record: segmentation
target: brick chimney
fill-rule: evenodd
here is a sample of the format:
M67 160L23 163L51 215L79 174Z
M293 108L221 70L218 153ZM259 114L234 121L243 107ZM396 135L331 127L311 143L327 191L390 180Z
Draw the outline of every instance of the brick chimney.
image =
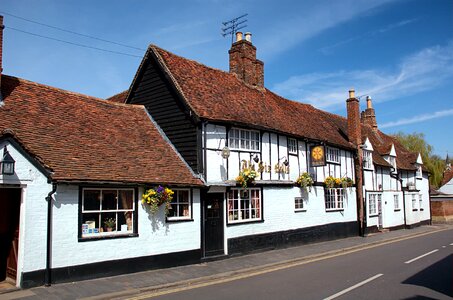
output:
M361 120L362 124L367 125L369 125L372 129L376 131L378 128L375 115L375 111L373 107L372 106L372 100L370 96L368 96L367 99L367 107L365 111L361 112Z
M3 68L2 67L2 62L3 44L3 31L4 27L3 22L3 17L4 16L0 15L0 105L3 101L3 99L1 91L1 80Z
M360 113L359 100L355 96L355 92L352 88L349 92L349 97L346 101L347 105L347 122L348 138L350 142L357 146L361 145L361 124Z
M244 40L242 32L236 32L236 42L233 43L229 52L229 57L230 73L234 73L238 75L239 78L249 85L255 86L263 88L264 86L264 63L256 58L256 48L251 41L251 33L247 32Z

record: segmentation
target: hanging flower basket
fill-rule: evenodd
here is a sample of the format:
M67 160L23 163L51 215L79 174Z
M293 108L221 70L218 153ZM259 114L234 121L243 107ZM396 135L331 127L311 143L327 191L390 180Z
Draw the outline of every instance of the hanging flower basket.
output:
M256 171L251 168L243 168L238 175L235 180L239 184L244 188L247 188L247 186L253 183L257 175Z
M159 210L159 206L165 204L165 212L167 216L170 206L170 202L172 201L174 192L170 188L165 188L159 185L156 189L151 188L146 190L142 196L142 203L150 206L150 211L154 214Z
M352 187L353 183L352 179L348 177L336 178L332 176L330 176L326 178L324 182L327 188L342 188L344 189L348 187Z
M308 188L312 189L310 188L313 186L314 182L313 178L311 176L308 172L304 172L297 178L296 182L299 187L305 190Z

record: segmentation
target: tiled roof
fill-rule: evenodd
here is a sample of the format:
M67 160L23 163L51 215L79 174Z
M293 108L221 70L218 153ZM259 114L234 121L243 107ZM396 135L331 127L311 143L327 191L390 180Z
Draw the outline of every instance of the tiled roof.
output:
M149 49L157 56L164 69L167 69L175 85L198 117L208 120L219 121L248 126L280 132L299 137L322 141L348 148L352 147L346 137L346 119L317 109L310 105L285 99L266 89L254 87L247 85L234 74L211 68L194 61L176 55L152 45Z
M118 103L124 103L126 99L128 92L128 90L121 92L106 99L106 100Z
M445 185L447 183L452 179L453 179L453 168L449 170L447 170L444 172L442 181L441 185Z
M52 179L59 181L99 181L153 184L198 185L203 184L193 174L175 151L159 132L152 122L143 106L119 104L43 85L17 78L3 75L1 80L4 105L0 107L0 132L8 130L13 132L36 158L52 171Z

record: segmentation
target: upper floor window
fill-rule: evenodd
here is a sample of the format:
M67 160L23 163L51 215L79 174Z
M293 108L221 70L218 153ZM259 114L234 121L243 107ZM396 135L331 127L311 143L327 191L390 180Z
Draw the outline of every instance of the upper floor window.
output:
M391 172L395 173L397 170L396 161L396 157L392 156L388 156L387 155L386 160L393 168L393 171Z
M182 220L191 219L191 208L190 189L183 189L179 190L174 188L174 193L172 201L171 200L168 216L167 215L168 220Z
M258 131L233 128L229 132L229 144L230 148L235 149L241 150L260 151L260 135Z
M335 148L327 147L326 148L326 160L327 162L340 163L340 150Z
M297 143L296 139L290 138L288 138L288 153L291 154L297 154Z
M136 221L136 215L135 217L136 208L135 193L134 189L89 188L82 189L81 210L81 238L91 238L116 235L127 234L133 233Z
M417 166L416 177L418 178L422 178L422 166L418 164L415 166Z
M343 210L344 208L344 197L345 197L343 188L326 188L325 191L325 202L326 210Z
M260 189L252 188L254 189L241 189L233 188L228 193L228 208L228 223L234 223L261 220L261 196Z
M372 152L370 151L364 150L363 153L363 165L364 169L373 169Z

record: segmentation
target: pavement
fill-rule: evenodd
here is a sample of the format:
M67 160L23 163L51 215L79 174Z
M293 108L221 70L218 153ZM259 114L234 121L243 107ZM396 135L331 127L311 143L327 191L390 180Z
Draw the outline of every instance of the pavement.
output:
M250 276L279 269L287 268L296 264L301 264L361 250L443 230L453 229L453 224L437 224L374 234L363 237L353 237L324 242L273 250L235 257L228 257L224 259L177 267L147 271L110 277L68 283L54 284L49 287L39 287L0 293L0 299L81 299L88 300L111 299L125 299L145 293L156 292L224 280L231 280L236 277Z

